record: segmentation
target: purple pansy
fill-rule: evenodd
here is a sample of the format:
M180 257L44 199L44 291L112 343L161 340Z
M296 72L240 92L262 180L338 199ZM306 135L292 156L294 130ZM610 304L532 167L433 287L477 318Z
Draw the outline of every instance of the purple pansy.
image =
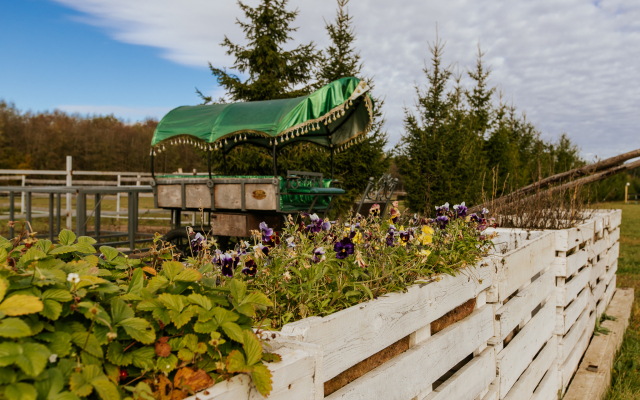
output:
M251 276L255 276L257 272L257 266L256 262L252 259L250 259L250 258L245 261L243 270L241 271L246 275Z
M444 204L445 205L435 207L437 216L443 216L449 212L449 204L448 202Z
M468 208L465 206L465 202L462 202L462 203L458 205L454 205L454 209L456 213L456 217L460 218L464 218L467 214L467 212Z
M190 244L192 251L197 252L201 251L204 247L205 239L199 232L195 234L195 238L190 241Z
M436 223L437 223L440 229L444 230L446 227L449 221L448 217L445 215L441 215L443 216L438 216L436 219Z
M336 258L343 259L354 253L354 245L350 238L346 237L345 238L335 243L334 248L335 253L336 251Z

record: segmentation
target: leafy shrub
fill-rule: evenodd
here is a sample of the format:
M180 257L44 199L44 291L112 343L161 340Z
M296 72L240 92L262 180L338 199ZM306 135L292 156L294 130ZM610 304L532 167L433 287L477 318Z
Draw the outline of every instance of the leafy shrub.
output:
M271 374L261 360L276 361L277 355L263 353L262 345L252 328L257 307L263 313L272 302L261 292L249 291L242 281L231 279L218 286L215 278L202 277L212 266L196 269L172 260L168 252L157 252L149 263L129 258L111 247L101 246L99 254L93 246L95 239L77 236L67 229L60 233L57 246L48 240L36 240L34 234L23 233L11 241L0 237L0 397L9 400L77 400L81 398L116 400L127 397L148 399L180 399L239 373L250 374L259 392L267 395L271 389Z

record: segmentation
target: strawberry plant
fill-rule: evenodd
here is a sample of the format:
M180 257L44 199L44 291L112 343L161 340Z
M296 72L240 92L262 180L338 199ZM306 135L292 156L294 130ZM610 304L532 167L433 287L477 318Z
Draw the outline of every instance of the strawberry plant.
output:
M264 353L262 344L254 332L256 309L264 311L273 304L260 292L247 290L245 283L234 279L222 282L203 276L212 265L194 269L171 259L170 253L157 254L152 264L130 258L107 246L96 249L94 238L76 236L72 231L60 232L58 245L25 232L10 240L0 237L0 397L9 400L77 400L84 398L108 400L133 399L181 399L240 373L249 374L260 394L267 395L271 392L271 374L262 360L277 361L277 355Z

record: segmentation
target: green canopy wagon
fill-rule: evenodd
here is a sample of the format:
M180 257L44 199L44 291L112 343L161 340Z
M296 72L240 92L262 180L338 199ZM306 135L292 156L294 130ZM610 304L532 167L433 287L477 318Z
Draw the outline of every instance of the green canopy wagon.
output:
M158 124L151 143L151 162L155 207L172 210L172 228L180 233L180 211L196 211L202 208L211 213L211 231L212 235L245 237L264 220L271 226L279 226L283 215L302 212L327 214L335 198L345 193L334 179L334 154L363 140L372 125L373 104L366 81L350 77L337 80L306 96L288 99L179 107L169 112ZM302 141L314 143L329 150L331 154L331 177L325 177L318 172L290 171L284 176L278 174L277 154L282 148ZM173 174L155 176L153 159L170 145L192 145L208 152L208 175ZM236 146L248 144L269 149L273 157L273 176L226 176L226 154ZM212 156L222 158L225 175L213 175L211 169Z

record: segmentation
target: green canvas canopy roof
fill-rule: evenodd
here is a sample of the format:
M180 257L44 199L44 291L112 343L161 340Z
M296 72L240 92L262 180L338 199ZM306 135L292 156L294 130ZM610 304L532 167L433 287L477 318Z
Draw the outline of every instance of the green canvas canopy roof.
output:
M161 151L168 144L190 144L205 149L223 149L225 153L237 145L248 144L271 148L275 145L280 148L295 142L306 141L337 149L349 146L367 133L372 124L373 102L368 93L370 88L364 81L353 77L346 77L335 81L306 96L288 99L179 107L171 111L161 120L156 129L152 141L152 155Z

